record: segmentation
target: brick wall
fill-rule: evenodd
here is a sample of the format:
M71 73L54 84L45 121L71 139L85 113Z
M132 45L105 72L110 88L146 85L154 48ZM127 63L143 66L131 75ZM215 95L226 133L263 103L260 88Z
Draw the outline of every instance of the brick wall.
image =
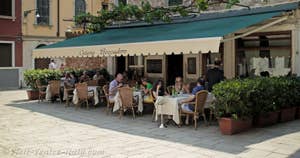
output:
M88 57L83 57L81 58L66 58L65 61L65 67L67 68L84 69L92 69L103 68L107 68L107 58L95 57L92 58Z

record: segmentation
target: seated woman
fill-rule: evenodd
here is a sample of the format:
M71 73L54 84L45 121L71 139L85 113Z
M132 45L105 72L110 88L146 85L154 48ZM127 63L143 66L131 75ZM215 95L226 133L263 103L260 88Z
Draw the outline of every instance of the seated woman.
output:
M76 81L75 77L70 73L68 71L65 75L64 84L65 82L67 86L70 87L74 87Z
M143 78L141 79L142 83L141 88L144 94L144 102L147 103L152 103L153 101L153 99L151 93L150 93L153 87L153 85L145 78Z
M157 99L158 96L163 96L168 94L165 92L163 85L164 86L163 80L161 79L159 79L155 84L153 88L152 87L152 92L155 100L156 99Z
M187 103L195 101L196 93L202 90L205 90L204 86L205 82L202 78L199 78L197 81L197 86L193 88L192 93L192 95L188 98L184 100L180 101L181 107L182 109L186 111L193 112L195 110L193 105Z
M148 95L150 91L153 87L153 86L146 78L142 78L141 80L142 84L141 87L145 95Z
M80 82L86 82L90 80L90 76L89 78L87 71L84 71L82 76L80 78Z
M191 89L191 84L189 83L184 83L183 86L182 90L183 94L190 94L192 90Z
M101 76L103 77L103 75L101 75L99 71L96 71L95 75L93 76L93 80L98 80L102 77Z
M183 81L182 77L176 77L175 79L175 83L174 88L175 86L175 91L178 93L182 91L183 89Z

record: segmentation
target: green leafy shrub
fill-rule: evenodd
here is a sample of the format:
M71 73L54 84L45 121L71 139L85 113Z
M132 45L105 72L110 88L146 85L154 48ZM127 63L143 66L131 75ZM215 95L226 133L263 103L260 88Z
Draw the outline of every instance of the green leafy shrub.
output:
M280 109L285 108L296 106L299 106L300 102L300 79L293 77L274 77L270 78L260 77L261 78L237 79L229 80L222 82L218 84L213 87L213 93L216 98L215 106L218 117L229 117L238 119L239 118L256 116L264 113L276 111Z
M216 99L215 104L216 112L219 117L230 117L236 119L246 117L251 117L251 112L252 114L251 107L252 105L246 100L249 100L251 83L247 84L241 80L239 79L235 79L237 80L230 80L222 82L218 84L213 87L213 94L215 95Z
M60 79L62 76L62 72L59 70L54 70L42 69L44 70L38 69L34 69L32 70L26 70L24 73L24 78L25 84L31 88L32 90L36 90L37 89L36 82L38 79L42 84L46 84L51 80L60 80Z

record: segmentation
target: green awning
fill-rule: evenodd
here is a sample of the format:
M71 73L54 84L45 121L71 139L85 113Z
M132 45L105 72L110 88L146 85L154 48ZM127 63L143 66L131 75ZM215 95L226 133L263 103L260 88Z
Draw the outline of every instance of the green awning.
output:
M33 56L37 58L50 57L64 57L89 56L127 55L152 54L171 53L188 53L209 52L207 51L217 52L219 48L219 44L223 36L258 23L262 22L275 16L281 15L282 11L278 12L274 12L248 15L223 18L197 21L173 24L153 25L141 27L109 29L99 33L89 34L70 39L34 50Z

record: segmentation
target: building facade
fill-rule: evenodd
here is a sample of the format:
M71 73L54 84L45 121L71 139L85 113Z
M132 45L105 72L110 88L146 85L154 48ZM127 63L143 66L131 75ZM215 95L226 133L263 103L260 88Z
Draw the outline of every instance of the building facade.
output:
M238 31L234 33L225 36L223 41L220 46L219 52L209 53L171 55L167 55L127 57L116 57L108 60L114 64L109 64L113 73L125 71L130 71L132 67L137 67L142 66L143 75L147 76L154 81L158 78L164 78L168 84L171 84L176 76L182 76L186 82L193 81L200 76L205 76L206 72L216 59L222 59L224 74L226 78L245 77L254 75L259 76L261 71L268 71L271 76L282 76L290 74L300 74L299 59L299 10L294 11L292 16L282 22L274 23L273 22L276 18L270 20ZM284 1L282 0L261 1L255 0L241 0L241 4L252 7L261 7L278 4L296 2L295 0ZM150 3L154 6L162 6L166 7L174 5L187 5L192 1L184 0L167 0L163 1L151 0ZM218 4L210 7L209 10L213 10L224 9L226 4ZM128 0L124 3L140 5L142 1L132 0ZM246 34L248 35L241 38L236 38L237 36ZM240 6L233 6L233 9L240 9ZM121 1L113 1L117 4Z
M32 53L33 49L37 48L57 42L66 39L65 35L66 31L73 31L80 30L81 26L76 26L73 20L74 16L83 13L90 13L95 15L100 9L107 7L107 4L105 0L25 0L27 1L22 0L22 11L23 15L22 22L23 44L23 70L35 68L48 68L48 65L51 59L32 59ZM74 65L86 65L82 63L87 59L82 59L54 58L59 68L61 64L73 63L65 66L74 67ZM77 68L85 68L80 66Z
M11 88L19 86L20 69L23 65L22 57L22 43L21 20L21 0L1 0L0 5L0 27L1 25L0 34L0 77L1 75L0 83L0 88Z

